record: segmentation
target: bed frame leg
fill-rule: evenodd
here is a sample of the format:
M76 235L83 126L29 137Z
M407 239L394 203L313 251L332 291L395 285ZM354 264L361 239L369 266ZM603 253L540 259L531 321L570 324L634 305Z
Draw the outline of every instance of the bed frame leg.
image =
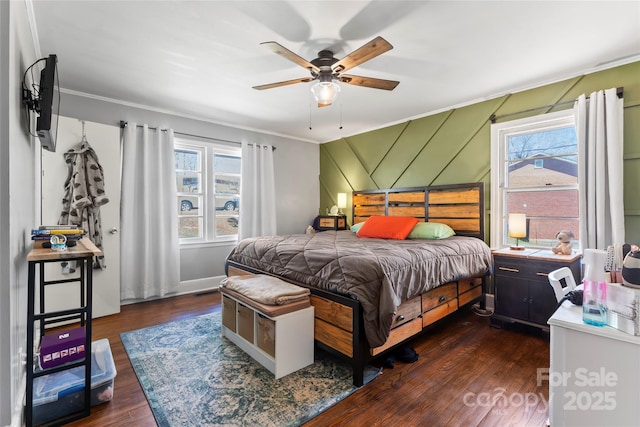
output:
M359 387L361 387L364 383L364 366L353 366L353 382L354 386Z
M354 317L353 322L354 326L353 339L352 345L353 345L354 352L352 360L353 376L353 385L360 388L364 383L364 372L366 364L368 361L369 350L366 338L363 333L364 329L363 324L363 316L360 308L359 309L354 310ZM356 312L359 316L355 317Z

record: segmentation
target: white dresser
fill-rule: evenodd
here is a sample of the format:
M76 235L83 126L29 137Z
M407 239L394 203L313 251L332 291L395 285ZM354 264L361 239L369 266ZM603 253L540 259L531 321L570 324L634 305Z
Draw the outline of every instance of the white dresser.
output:
M566 301L552 316L548 322L550 326L550 369L547 377L545 372L539 373L538 381L549 381L549 419L551 427L568 426L640 426L640 338L608 326L598 327L584 324L582 320L582 309Z

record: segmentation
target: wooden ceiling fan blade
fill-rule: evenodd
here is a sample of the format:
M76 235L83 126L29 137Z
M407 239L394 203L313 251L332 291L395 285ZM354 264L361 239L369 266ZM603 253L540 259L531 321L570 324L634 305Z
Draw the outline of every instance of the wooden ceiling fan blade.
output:
M313 80L313 78L309 77L305 77L307 78L303 78L295 79L279 82L267 84L255 86L253 86L254 89L261 90L279 87L293 84L309 82Z
M396 81L381 79L366 77L351 75L343 75L345 74L339 76L338 80L343 83L360 86L379 89L388 90L393 90L399 83L399 81Z
M275 53L282 56L287 59L301 66L306 69L310 70L317 73L321 70L310 62L291 51L278 43L274 41L260 43Z
M383 53L392 49L393 47L390 43L383 38L379 36L346 56L331 66L333 71L339 73L346 71Z

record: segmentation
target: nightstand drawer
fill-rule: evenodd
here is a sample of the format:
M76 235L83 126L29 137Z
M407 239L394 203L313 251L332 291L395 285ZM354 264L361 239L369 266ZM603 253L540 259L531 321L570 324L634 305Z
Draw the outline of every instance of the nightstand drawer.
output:
M334 218L328 217L323 217L319 219L319 227L324 228L330 228L332 229L336 227L344 227L344 218L332 217Z
M554 262L544 261L531 259L523 260L506 257L494 257L494 266L495 274L510 277L516 277L524 279L547 281L548 279L548 273L549 273L564 265Z
M546 270L546 268L542 268L545 263L540 261L515 259L503 257L494 257L494 263L495 273L500 275L517 277L527 279L534 279L538 276L538 272ZM546 280L546 276L541 278ZM547 273L552 270L551 268Z
M513 275L521 275L530 272L530 266L531 262L524 260L502 257L494 257L494 268L496 274Z
M335 216L330 215L326 216L318 216L316 220L316 224L315 228L317 231L334 230L344 230L347 228L346 223L346 216L342 215L337 215Z

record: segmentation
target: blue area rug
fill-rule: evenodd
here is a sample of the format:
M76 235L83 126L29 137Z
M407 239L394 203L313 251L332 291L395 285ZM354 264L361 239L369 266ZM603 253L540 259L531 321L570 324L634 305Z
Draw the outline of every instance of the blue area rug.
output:
M276 380L269 371L221 335L221 316L219 312L172 322L121 334L122 341L159 426L293 426L301 424L348 396L357 389L352 383L352 370L349 365L317 350L314 364ZM372 366L365 374L365 384L381 372Z

